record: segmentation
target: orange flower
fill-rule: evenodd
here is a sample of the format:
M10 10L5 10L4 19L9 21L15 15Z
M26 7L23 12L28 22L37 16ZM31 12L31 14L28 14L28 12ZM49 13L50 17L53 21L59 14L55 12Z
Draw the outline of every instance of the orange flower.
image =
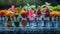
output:
M59 12L56 12L56 16L59 16Z
M60 16L60 12L56 11L54 11L49 14L52 16Z
M6 11L5 10L1 10L0 13L1 16L5 16L6 15Z
M49 15L54 16L58 16L59 12L55 11L49 13L51 14Z
M8 10L6 14L6 16L13 18L14 16L14 14L10 11Z
M24 16L24 18L28 16L28 12L23 10L20 12L20 13L23 18Z
M60 12L59 11L58 16L60 16Z

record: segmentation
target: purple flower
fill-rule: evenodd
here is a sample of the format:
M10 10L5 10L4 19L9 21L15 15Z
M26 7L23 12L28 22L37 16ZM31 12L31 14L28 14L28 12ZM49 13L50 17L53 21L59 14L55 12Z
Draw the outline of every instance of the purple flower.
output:
M46 17L50 17L50 10L47 6L44 11L44 16Z

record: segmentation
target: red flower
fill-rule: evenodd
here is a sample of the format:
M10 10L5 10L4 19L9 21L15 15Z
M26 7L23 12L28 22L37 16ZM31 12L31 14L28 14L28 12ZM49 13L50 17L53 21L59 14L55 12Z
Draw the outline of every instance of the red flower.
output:
M6 15L6 11L5 10L1 10L0 12L0 16L5 16Z

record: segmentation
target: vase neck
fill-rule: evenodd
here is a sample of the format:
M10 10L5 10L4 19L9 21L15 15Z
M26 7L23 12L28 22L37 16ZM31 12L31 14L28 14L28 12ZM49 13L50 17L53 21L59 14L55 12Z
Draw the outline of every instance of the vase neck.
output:
M26 20L26 18L22 18L22 20Z

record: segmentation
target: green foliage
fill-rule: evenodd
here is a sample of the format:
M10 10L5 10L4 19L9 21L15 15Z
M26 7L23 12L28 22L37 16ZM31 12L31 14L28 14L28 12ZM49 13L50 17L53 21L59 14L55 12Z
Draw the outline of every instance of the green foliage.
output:
M18 10L18 13L20 13L22 9L21 5Z
M45 6L48 6L50 9L50 11L60 11L60 6L59 5L55 6L53 6L49 3L45 3L44 5L41 5L41 9L44 11Z
M58 5L56 6L55 6L53 10L56 11L60 11L60 6Z
M6 0L6 4L8 5L12 5L14 2L14 0Z
M32 8L33 8L33 9L37 7L35 5L31 5L27 3L28 4L22 7L27 10L28 10Z
M0 5L12 5L13 4L18 6L22 5L22 6L28 3L32 5L33 4L37 5L37 4L41 5L41 0L0 0Z
M0 0L0 4L5 5L6 4L6 0Z

